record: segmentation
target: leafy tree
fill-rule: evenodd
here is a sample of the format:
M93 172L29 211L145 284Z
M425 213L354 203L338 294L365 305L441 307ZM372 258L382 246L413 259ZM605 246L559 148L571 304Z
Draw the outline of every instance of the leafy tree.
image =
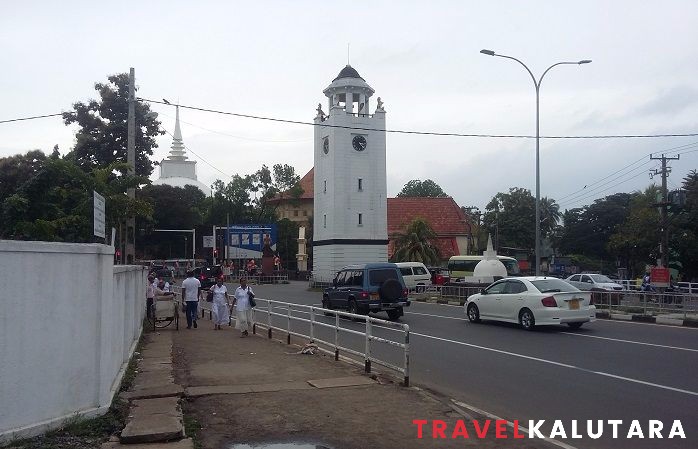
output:
M631 274L642 273L646 264L655 264L658 255L659 235L658 229L659 215L656 206L656 200L660 190L658 186L652 185L643 192L637 192L632 196L628 217L609 239L608 248L610 253L620 258L623 263L631 269Z
M99 100L90 100L86 103L78 102L73 105L74 110L63 114L65 125L77 124L80 128L76 134L76 145L69 155L84 171L89 172L96 168L104 168L115 162L127 163L127 134L129 75L125 73L109 76L107 83L95 83L95 89L99 95ZM150 115L150 107L147 103L135 102L135 146L136 158L135 175L148 176L153 172L153 164L150 158L156 145L155 137L165 133L159 129L160 122Z
M683 180L682 186L686 196L683 207L672 207L669 222L671 259L680 262L679 270L684 274L684 280L695 280L698 276L698 266L696 262L698 258L698 174L697 170L692 170Z
M222 180L217 180L213 183L212 188L213 193L212 198L206 199L206 222L210 224L219 224L226 223L227 218L232 223L247 223L252 222L252 215L253 207L250 193L253 187L253 179L251 175L242 176L238 175L234 175L231 181L226 184Z
M435 265L439 263L439 253L438 248L434 242L437 236L427 221L422 218L416 218L406 226L404 232L393 235L395 249L392 260L396 262L411 261L422 262L427 265Z
M528 189L514 187L509 189L508 193L499 192L487 205L483 219L484 226L493 234L498 227L499 240L497 244L500 247L535 248L535 199ZM559 207L554 200L544 197L540 202L541 212L541 235L542 239L553 237L560 217Z
M280 203L277 201L273 207L269 207L269 200L276 198L284 199L288 198L298 200L303 193L303 189L300 185L300 176L295 173L294 167L286 164L275 164L272 171L265 165L253 175L251 179L253 184L251 191L255 194L256 198L254 204L257 211L257 221L274 221L276 210Z
M285 218L278 221L277 226L278 234L277 251L285 269L294 269L297 265L296 255L298 248L298 231L300 224Z
M448 195L444 192L440 186L430 179L424 181L418 180L412 180L408 182L397 196L400 197L448 197Z
M563 254L577 254L597 259L608 260L613 256L608 252L607 247L610 238L627 218L630 211L631 194L625 193L618 193L594 201L591 205L566 211L563 215L563 228L558 247Z
M23 154L0 158L0 203L9 196L16 192L20 185L37 174L42 169L47 158L45 154L39 150L34 150Z

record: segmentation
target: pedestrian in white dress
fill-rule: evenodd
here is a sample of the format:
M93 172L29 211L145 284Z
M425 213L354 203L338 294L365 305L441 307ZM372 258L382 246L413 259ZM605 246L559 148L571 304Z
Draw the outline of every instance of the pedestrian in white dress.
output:
M210 288L213 297L212 306L212 311L214 326L214 330L220 330L221 326L228 323L230 318L227 288L223 283L223 279L219 277L216 284Z
M250 302L250 294L254 295L252 290L246 283L246 278L240 278L240 287L237 287L234 293L233 306L236 307L236 328L241 331L241 337L246 337L250 328L252 325L252 308Z

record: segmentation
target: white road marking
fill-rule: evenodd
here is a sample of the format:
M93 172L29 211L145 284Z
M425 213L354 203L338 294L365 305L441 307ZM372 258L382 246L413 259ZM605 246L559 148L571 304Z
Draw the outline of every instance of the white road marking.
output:
M406 314L414 315L418 315L434 317L448 319L464 321L468 321L468 319L466 318L451 317L438 315L421 313L413 312L403 312Z
M698 349L679 347L667 345L656 344L637 341L590 335L568 332L558 332L562 334L580 337L584 337L601 339L625 343L656 347L694 352L698 352ZM413 312L405 312L405 314L409 314L427 316L439 318L463 321L468 321L468 318L462 318L445 316Z
M698 352L698 349L694 349L681 347L657 344L628 340L620 339L598 336L567 332L559 332L562 334L571 335L581 337L594 338L613 341L625 343L635 344L656 347L671 349L689 351L694 352Z
M460 345L493 352L548 364L595 374L603 376L663 389L690 395L694 396L698 396L698 392L691 391L663 385L639 380L615 375L603 372L590 370L580 367L540 358L487 347L429 335L419 333L411 332L411 335L443 341Z
M465 408L470 410L476 413L487 417L493 420L505 421L510 428L514 429L514 423L508 420L502 418L478 408L462 402L451 399L451 401L459 407ZM543 440L549 443L565 449L577 449L575 447L554 439L546 438L543 438ZM529 433L528 428L519 425L518 429L522 432L528 435ZM459 408L453 407L457 410Z

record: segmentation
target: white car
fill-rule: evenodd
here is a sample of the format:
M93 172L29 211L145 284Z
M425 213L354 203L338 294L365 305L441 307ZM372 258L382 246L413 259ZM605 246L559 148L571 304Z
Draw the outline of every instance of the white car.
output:
M568 277L564 280L581 290L623 291L623 286L615 282L606 276L599 274L577 274Z
M468 318L473 323L483 320L492 320L519 323L525 330L531 330L537 325L555 325L566 324L572 328L577 329L587 322L596 321L596 308L591 302L591 292L580 290L563 280L549 277L515 277L498 280L477 294L470 296L463 307Z

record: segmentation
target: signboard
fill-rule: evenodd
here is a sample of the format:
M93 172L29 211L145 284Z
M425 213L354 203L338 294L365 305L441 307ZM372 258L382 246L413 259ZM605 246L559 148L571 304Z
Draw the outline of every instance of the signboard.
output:
M203 236L203 247L206 248L213 248L214 246L214 239L212 235L210 236Z
M652 267L650 274L651 284L656 287L670 287L670 272L668 268L660 267Z
M264 236L269 235L271 242L271 246L272 250L276 251L277 235L277 228L276 224L252 224L244 225L230 225L227 232L228 252L228 258L233 259L238 259L261 258L264 244Z
M95 191L93 191L94 203L94 222L93 220L94 235L101 238L105 238L106 236L105 226L106 222L105 209L105 198Z

